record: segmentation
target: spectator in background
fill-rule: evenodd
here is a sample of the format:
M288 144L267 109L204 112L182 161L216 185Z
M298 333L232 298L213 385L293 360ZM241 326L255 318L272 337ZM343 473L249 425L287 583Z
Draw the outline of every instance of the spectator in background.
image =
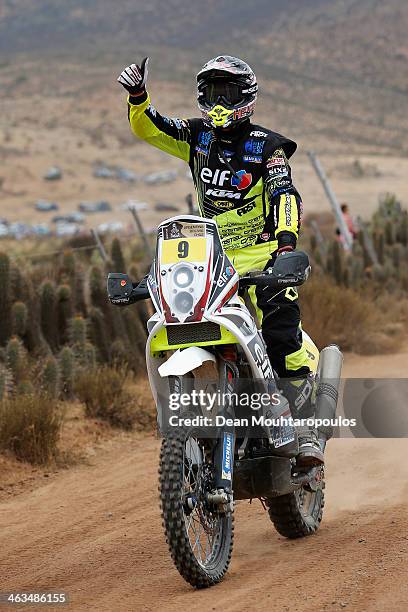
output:
M357 237L357 228L351 215L350 216L349 207L347 203L341 203L341 211L343 215L344 220L348 229L353 240ZM336 228L336 235L338 240L343 244L343 237L339 228Z

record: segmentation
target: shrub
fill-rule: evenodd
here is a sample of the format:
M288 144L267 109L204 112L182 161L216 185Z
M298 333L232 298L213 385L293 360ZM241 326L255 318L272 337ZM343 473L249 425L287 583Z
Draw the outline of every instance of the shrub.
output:
M0 401L0 448L12 452L17 459L35 464L45 464L56 458L58 452L57 447L63 420L63 414L55 400L45 394L22 395L16 398Z
M124 388L128 378L127 370L106 366L102 366L91 370L85 371L80 374L76 382L75 391L78 397L85 405L85 415L92 418L100 418L108 421L111 425L128 430L132 429L137 419L136 408L136 398L133 396Z
M302 322L303 327L320 349L328 344L337 343L342 350L351 351L361 354L397 352L403 340L402 334L398 337L384 326L384 306L379 305L367 296L356 290L335 285L329 277L322 275L310 279L300 290ZM388 306L388 312L393 307L393 301L390 296Z

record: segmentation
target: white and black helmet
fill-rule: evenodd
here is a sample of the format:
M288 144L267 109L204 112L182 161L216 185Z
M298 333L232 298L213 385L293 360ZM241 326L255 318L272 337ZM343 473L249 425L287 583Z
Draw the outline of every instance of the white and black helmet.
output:
M216 128L223 128L238 124L253 114L257 95L258 87L255 74L247 63L235 57L225 55L218 56L206 63L197 75L197 93L198 105L207 124Z

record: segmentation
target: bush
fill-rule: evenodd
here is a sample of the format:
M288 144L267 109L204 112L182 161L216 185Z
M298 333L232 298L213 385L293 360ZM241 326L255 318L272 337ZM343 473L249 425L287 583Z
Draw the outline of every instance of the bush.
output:
M75 391L78 397L85 405L85 413L88 417L104 419L114 426L129 430L133 429L134 425L137 420L137 413L136 398L133 396L124 388L128 378L127 370L106 366L102 366L94 369L85 371L80 374L75 385Z
M44 394L29 394L10 399L6 399L0 402L0 448L12 452L17 459L35 464L46 464L57 457L57 447L63 420L63 414L55 400Z
M336 343L342 350L351 351L361 354L398 352L403 340L403 334L396 335L394 330L384 325L384 300L380 306L368 295L356 290L335 285L328 276L320 275L310 279L300 291L302 326L320 349L329 344ZM394 307L394 300L389 297L386 311L391 312ZM392 316L387 320L391 322L395 321Z

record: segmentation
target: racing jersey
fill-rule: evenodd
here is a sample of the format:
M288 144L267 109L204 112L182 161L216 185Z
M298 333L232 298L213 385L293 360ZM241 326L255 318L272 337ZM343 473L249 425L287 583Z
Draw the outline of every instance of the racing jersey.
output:
M277 249L279 235L289 237L295 247L300 225L302 204L300 196L293 185L288 160L296 150L296 143L275 132L246 120L230 133L226 129L222 136L207 126L201 118L186 119L170 118L161 115L151 103L147 93L137 97L128 96L128 114L131 127L134 134L156 147L187 162L191 171L196 191L199 210L203 217L216 219L224 249L228 251L264 244L263 252L271 253Z

